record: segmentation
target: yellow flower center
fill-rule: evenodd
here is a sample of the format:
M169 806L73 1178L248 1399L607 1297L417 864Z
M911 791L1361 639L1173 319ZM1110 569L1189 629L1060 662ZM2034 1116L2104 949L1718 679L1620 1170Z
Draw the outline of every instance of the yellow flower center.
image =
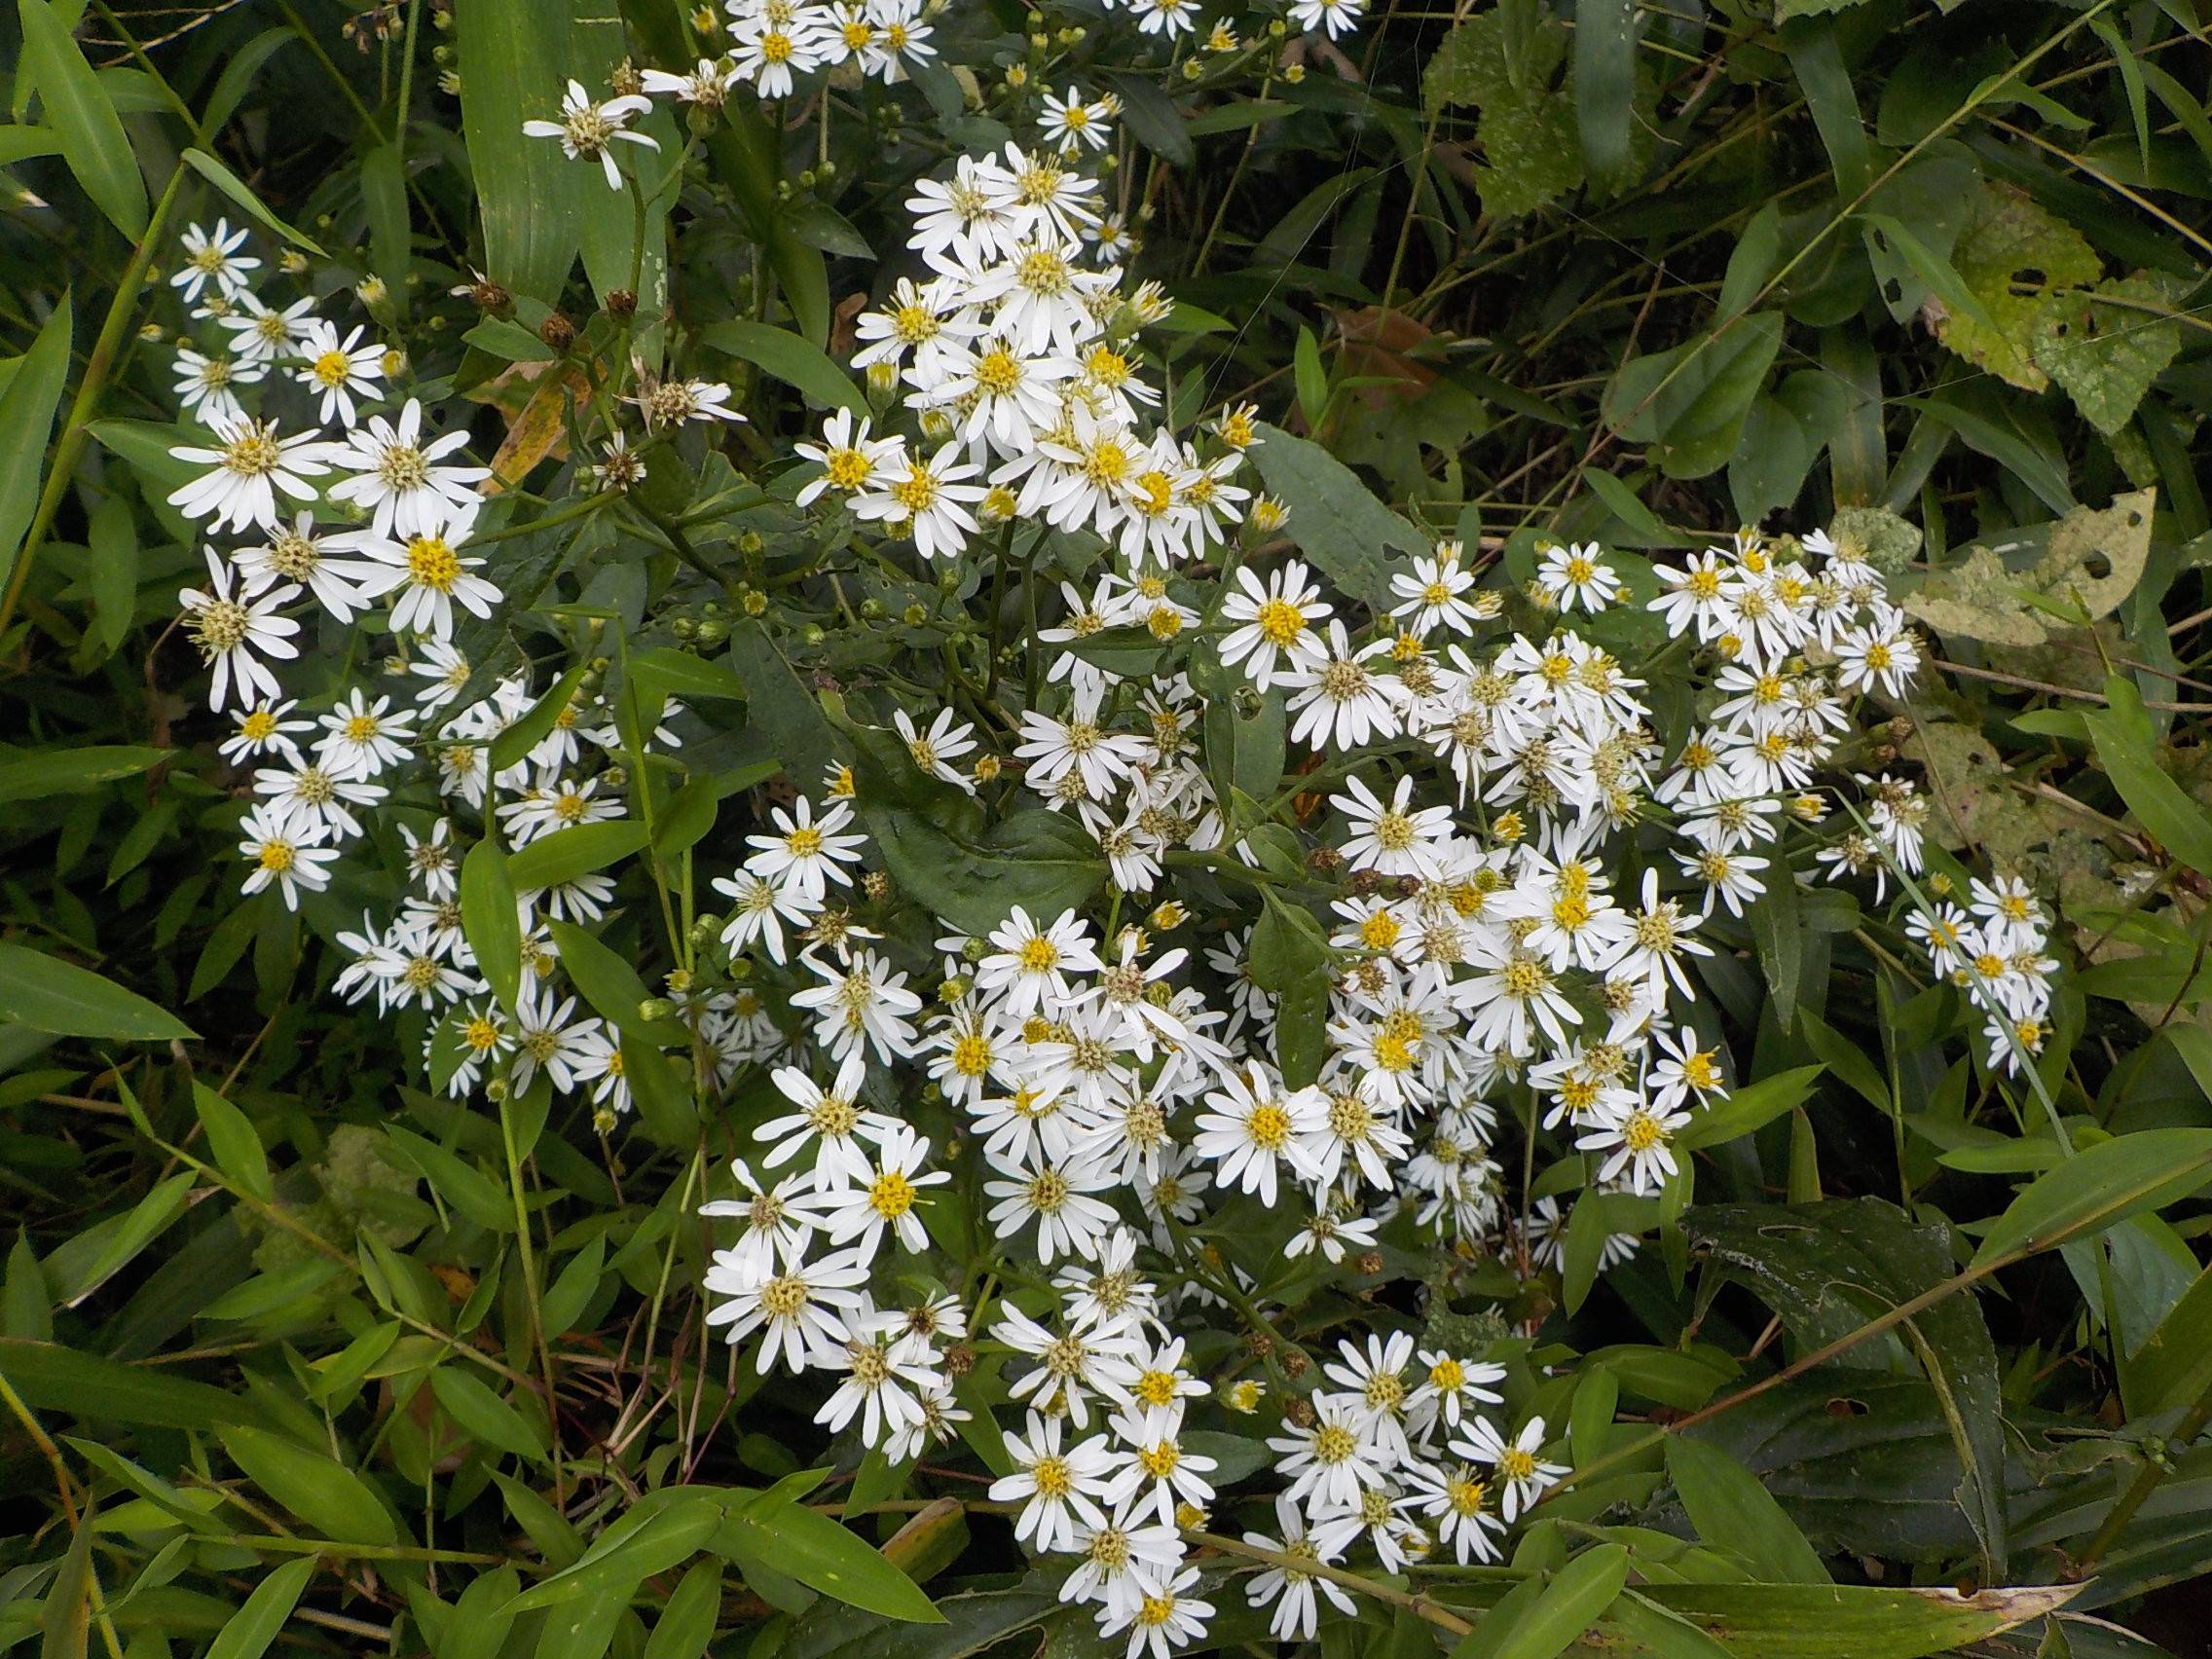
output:
M461 572L461 560L441 535L417 536L408 542L407 564L411 581L444 595L452 592Z
M1258 608L1254 620L1263 638L1278 648L1288 647L1302 635L1306 627L1306 620L1300 608L1281 599L1269 599Z
M875 1213L887 1220L895 1220L906 1214L912 1207L917 1193L913 1185L903 1174L897 1171L886 1171L878 1176L869 1186L868 1202Z

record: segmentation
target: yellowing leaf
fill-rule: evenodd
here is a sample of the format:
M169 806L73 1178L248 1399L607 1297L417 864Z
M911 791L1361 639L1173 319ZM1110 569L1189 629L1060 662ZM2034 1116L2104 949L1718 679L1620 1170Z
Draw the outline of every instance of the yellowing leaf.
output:
M2172 308L2172 296L2163 277L2142 273L2088 288L2047 294L2035 314L2033 340L2034 362L2062 387L2090 424L2109 438L2123 430L2152 384L2181 350L2180 324L2156 313Z
M2154 492L2142 491L2119 497L2105 509L2078 508L2052 525L2026 528L1998 542L1974 547L1962 562L1936 574L1902 602L1907 612L1942 634L2020 646L2040 645L2055 632L2110 614L2137 586L2149 556ZM2035 555L2040 554L2032 568L2019 568Z
M1510 218L1527 214L1582 184L1583 165L1565 67L1570 40L1567 28L1524 0L1509 0L1453 29L1428 65L1423 78L1424 99L1432 113L1445 105L1477 105L1481 112L1474 135L1488 163L1473 169L1485 212Z
M2033 354L2036 320L2046 298L2053 292L2096 282L2103 274L2099 257L2077 230L2044 210L2024 192L2010 185L1984 183L1973 214L1953 250L1952 265L1990 317L1987 323L1948 310L1933 297L1925 308L1938 338L1955 352L2024 390L2043 391L2050 382Z

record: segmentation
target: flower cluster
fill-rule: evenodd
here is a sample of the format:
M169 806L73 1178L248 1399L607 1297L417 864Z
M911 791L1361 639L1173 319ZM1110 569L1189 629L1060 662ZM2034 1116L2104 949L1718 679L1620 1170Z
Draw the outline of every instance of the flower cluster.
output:
M719 55L702 56L687 70L619 68L611 95L598 98L578 81L569 81L554 118L526 121L525 135L558 141L566 157L598 165L611 190L625 188L618 144L659 151L659 139L633 127L657 96L714 116L740 86L762 99L781 99L817 89L816 76L844 75L892 87L910 82L917 70L938 65L940 46L934 37L940 9L920 0L726 0L722 18L704 6L690 19L703 40L727 32L726 46ZM1104 149L1119 101L1111 94L1088 101L1071 87L1063 97L1046 90L1037 122L1048 141L1062 152ZM1196 33L1202 19L1197 0L1121 0L1119 7L1134 19L1138 37L1177 44ZM1368 0L1293 0L1289 21L1335 41L1358 27ZM1204 41L1207 52L1228 55L1244 49L1227 18L1212 22ZM1017 67L1008 84L1021 86L1027 72ZM1302 65L1285 71L1296 80Z
M811 559L858 547L877 569L972 579L988 680L886 678L840 688L855 756L785 755L824 784L764 805L741 857L699 845L723 915L665 919L682 959L644 1007L582 1006L581 936L623 920L621 878L540 856L632 811L640 772L684 764L690 713L661 697L616 701L594 663L544 691L525 673L479 673L456 642L457 612L491 613L478 481L418 404L363 415L384 387L351 342L329 343L316 426L294 438L246 411L195 404L218 442L177 451L203 470L172 502L247 541L183 600L256 799L245 819L246 890L319 891L343 845L381 844L407 882L395 914L342 932L337 994L423 1020L424 1073L457 1099L535 1089L583 1099L610 1133L648 1080L688 1064L694 1099L731 1109L752 1146L702 1211L718 1225L705 1314L757 1370L814 1378L816 1421L899 1465L959 1441L982 1457L1025 1545L1069 1567L1060 1587L1136 1656L1199 1641L1213 1613L1192 1549L1214 1507L1259 1499L1273 1520L1243 1542L1278 1564L1244 1586L1283 1640L1310 1637L1344 1571L1496 1560L1506 1531L1562 1477L1527 1369L1471 1337L1428 1288L1410 1310L1356 1297L1431 1260L1523 1283L1564 1263L1573 1195L1606 1193L1610 1217L1688 1188L1680 1138L1731 1088L1730 1061L1698 1003L1706 966L1770 885L1918 871L1926 806L1908 780L1856 773L1861 704L1906 688L1920 650L1873 567L1823 536L1736 535L1671 566L1577 545L1438 540L1356 600L1324 547L1293 548L1286 509L1238 480L1268 434L1247 405L1221 410L1201 441L1177 430L1143 339L1170 308L1120 266L1124 239L1085 164L1114 105L1053 99L1042 146L959 157L910 197L916 267L855 324L868 402L834 412L777 482ZM917 793L943 817L1039 821L1095 857L1097 905L966 895L965 925L895 913L902 865L877 814ZM2045 1007L2040 912L2004 883L1919 929L2017 1022ZM309 716L276 680L309 603L338 619L387 604L401 693L350 688ZM741 420L726 384L643 376L624 402L600 402L603 487L636 476L644 448ZM461 891L472 841L503 847L514 884L513 987L500 994ZM1266 1490L1234 1493L1205 1438L1266 1410ZM1273 744L1260 778L1225 786L1213 714ZM220 225L190 261L201 286L242 294L237 240ZM1309 1353L1297 1312L1321 1293L1365 1328ZM1029 638L1001 648L1005 581L1021 566ZM638 108L597 105L598 158ZM321 348L323 326L294 307L281 327ZM1640 1241L1609 1224L1604 1264ZM1840 796L1861 828L1831 835Z
M2026 881L2016 873L1999 873L1989 880L1972 879L1966 907L1940 898L1912 911L1906 932L1923 946L1936 973L1960 987L1984 1018L1983 1034L1989 1067L2021 1076L2041 1052L2051 1028L2052 977L2060 963L2046 953L2049 918Z

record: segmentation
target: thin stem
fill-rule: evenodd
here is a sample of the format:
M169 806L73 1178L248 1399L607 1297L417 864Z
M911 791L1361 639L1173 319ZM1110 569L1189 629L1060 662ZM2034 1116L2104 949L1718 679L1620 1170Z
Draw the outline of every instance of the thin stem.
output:
M517 1235L529 1303L531 1327L544 1384L546 1406L555 1452L552 1462L557 1503L565 1507L566 1498L563 1461L559 1454L560 1419L555 1378L541 1311L542 1300L525 1196L522 1168L514 1127L514 1092L510 1087L499 1099L500 1130L515 1217Z
M2078 1579L2089 1577L2095 1567L2169 1470L2169 1461L2149 1458L2115 1505L2082 1556L2070 1566L2068 1576ZM2212 1421L2212 1389L2207 1389L2168 1438L2175 1446L2186 1449Z
M165 238L166 221L187 171L180 166L171 175L126 268L91 353L53 458L33 517L4 595L0 595L0 639L5 637L52 523L73 480L94 412L108 385L117 356L124 344L155 249Z
M1407 1591L1319 1561L1255 1545L1218 1533L1187 1529L1184 1536L1222 1554L1232 1555L1290 1572L1323 1579L1393 1606L1400 1607L1456 1636L1467 1636L1476 1626L1419 1593Z

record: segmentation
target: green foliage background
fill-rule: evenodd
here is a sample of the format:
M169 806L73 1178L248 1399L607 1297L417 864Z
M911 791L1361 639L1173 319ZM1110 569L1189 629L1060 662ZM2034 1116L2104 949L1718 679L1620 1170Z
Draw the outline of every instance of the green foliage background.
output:
M1776 515L1861 542L1892 575L1945 664L1892 731L1896 758L1925 770L1948 851L2031 870L2079 957L2027 1115L1992 1116L1989 1079L1946 1056L1959 1001L1883 955L1837 894L1756 918L1721 1002L1762 1077L1699 1155L1704 1198L1595 1289L1596 1229L1573 1242L1531 1362L1561 1366L1579 1481L1513 1567L1402 1585L1386 1621L1325 1628L1324 1652L1550 1656L1584 1639L1664 1655L2202 1652L2174 1597L2212 1565L2212 1283L2199 1265L2212 1162L2212 820L2205 469L2212 63L2196 0L1488 1L1448 11L1397 6L1290 77L1249 56L1120 73L1141 262L1180 303L1165 372L1179 418L1249 398L1283 431L1256 460L1317 561L1354 593L1391 548L1454 531L1524 559L1530 532L1665 549ZM241 213L337 285L381 278L380 321L457 394L555 356L533 332L555 304L592 332L618 287L743 387L753 419L731 458L655 474L642 499L721 559L758 520L749 471L783 455L818 406L847 400L839 305L875 281L908 179L999 124L950 72L833 138L833 169L749 105L708 141L715 188L632 206L519 131L566 75L690 61L681 18L664 1L463 0L348 17L313 0L190 16L21 0L11 27L0 249L0 1180L10 1223L0 1312L0 1648L250 1656L282 1648L564 1655L1084 1653L1088 1640L956 1479L892 1491L869 1465L817 1472L786 1449L804 1424L700 1342L696 1198L732 1135L679 1098L608 1145L582 1121L471 1115L402 1085L387 1037L327 1002L330 916L238 900L228 862L236 782L187 715L192 656L167 627L198 548L169 509L166 376L140 335L184 222ZM702 825L735 841L759 757L810 772L835 741L813 698L742 627L725 656L641 645L640 671L723 711ZM637 535L523 517L507 588L637 618ZM954 62L1044 65L1016 5L953 9ZM517 321L496 325L445 292L480 267L515 293ZM997 846L980 871L1050 884L1051 846Z

